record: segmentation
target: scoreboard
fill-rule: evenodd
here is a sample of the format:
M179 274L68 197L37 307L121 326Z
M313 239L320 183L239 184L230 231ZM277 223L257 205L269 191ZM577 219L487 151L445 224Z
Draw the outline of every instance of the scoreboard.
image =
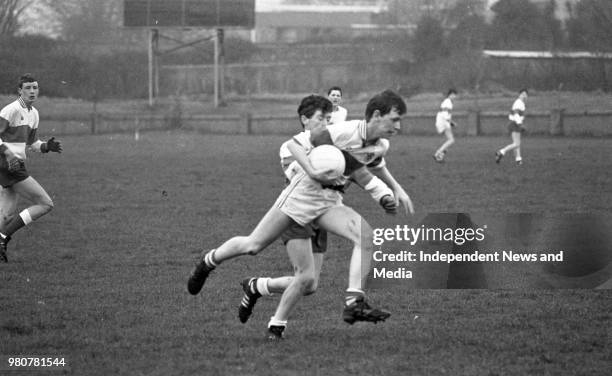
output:
M124 0L124 27L192 27L215 28L243 28L252 29L255 25L255 0Z

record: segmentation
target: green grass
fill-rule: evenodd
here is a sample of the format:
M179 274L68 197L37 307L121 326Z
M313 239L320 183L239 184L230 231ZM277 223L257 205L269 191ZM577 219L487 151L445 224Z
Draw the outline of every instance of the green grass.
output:
M272 203L284 185L276 154L283 137L227 136L158 132L141 134L140 142L126 135L63 138L64 154L31 156L29 170L53 197L54 212L16 234L9 247L10 263L0 265L0 354L50 354L66 356L71 374L80 375L526 375L608 375L611 362L610 332L612 290L420 290L401 284L370 291L372 301L394 312L387 323L346 325L340 318L349 254L347 242L332 238L317 293L303 300L291 320L283 343L268 343L262 334L278 299L261 299L249 324L239 324L235 313L241 297L240 279L254 275L278 276L292 271L280 241L258 256L233 260L221 266L196 298L186 293L185 282L195 256L201 248L214 247L231 236L249 232ZM495 149L508 143L508 138L458 138L444 165L434 164L431 155L442 139L423 137L400 137L393 140L388 165L413 198L417 211L414 221L431 212L481 212L612 213L609 140L525 137L523 152L526 163L519 168L507 160L496 166L492 157ZM384 214L368 196L353 187L345 199L375 226L382 224Z

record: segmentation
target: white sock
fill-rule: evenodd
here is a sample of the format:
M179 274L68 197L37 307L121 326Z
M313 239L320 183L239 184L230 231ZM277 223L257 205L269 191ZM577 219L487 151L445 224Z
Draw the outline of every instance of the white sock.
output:
M256 288L259 293L263 296L264 295L270 296L273 294L269 292L268 285L268 281L272 278L257 278L256 283Z
M270 328L272 326L279 326L286 327L287 324L287 320L279 320L272 316L268 324L268 328Z
M210 251L205 255L204 260L207 266L211 268L214 268L218 266L218 263L214 261L214 252L217 250L215 249L214 249Z
M360 298L365 298L365 292L360 289L350 288L346 290L347 294L346 298L345 299L345 303L347 306L352 304Z

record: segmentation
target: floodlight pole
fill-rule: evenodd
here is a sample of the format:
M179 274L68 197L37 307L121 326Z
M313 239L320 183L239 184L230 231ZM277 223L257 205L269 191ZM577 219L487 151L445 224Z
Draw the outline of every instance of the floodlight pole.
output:
M219 46L218 29L214 39L214 106L215 108L219 107Z
M153 107L155 103L155 97L157 96L158 86L158 74L157 59L157 55L159 36L158 29L150 29L149 37L148 54L148 67L149 89L149 106Z
M217 28L214 40L214 103L215 109L223 104L224 80L224 72L223 68L224 64L224 49L223 44L224 34L223 29Z

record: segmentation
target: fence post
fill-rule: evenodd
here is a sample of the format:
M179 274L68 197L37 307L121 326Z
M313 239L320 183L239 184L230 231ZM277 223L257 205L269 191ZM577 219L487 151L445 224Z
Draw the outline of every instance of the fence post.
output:
M97 119L98 117L97 112L92 112L90 115L90 131L92 135L97 133Z
M243 114L243 121L245 128L246 134L250 135L251 133L252 135L252 114L249 112L247 112Z
M472 136L476 136L480 134L480 111L478 110L469 110L468 114L467 135Z
M550 116L550 126L549 133L554 136L559 135L564 135L564 128L563 123L564 113L565 109L552 109Z

